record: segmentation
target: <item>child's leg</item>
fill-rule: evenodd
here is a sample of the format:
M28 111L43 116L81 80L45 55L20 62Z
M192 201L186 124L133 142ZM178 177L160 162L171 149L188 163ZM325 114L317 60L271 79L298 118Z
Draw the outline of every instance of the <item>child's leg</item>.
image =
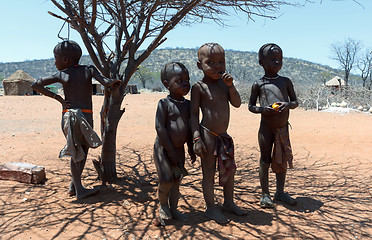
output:
M97 193L98 191L98 189L87 189L83 187L81 180L81 174L83 169L84 164L83 164L79 162L75 163L71 158L70 165L72 177L72 180L75 187L76 193L77 198L80 199L85 198L92 195Z
M186 216L177 210L178 203L179 199L179 189L181 181L180 177L179 179L175 179L170 190L169 195L169 200L170 210L173 218L179 220L183 221L186 220Z
M260 156L259 171L259 175L261 187L264 194L269 194L269 175L268 177L269 167L271 162L271 158L272 148L274 140L274 136L272 130L267 126L263 123L261 121L260 128L258 134L258 139L260 150L261 158Z
M169 199L169 193L174 181L172 168L164 148L160 143L157 138L154 145L154 160L158 175L159 180L158 189L157 194L158 192L159 208L159 215L160 219L164 220L168 220L172 218L168 203Z
M261 155L259 165L259 175L260 183L262 191L262 195L260 199L260 206L264 208L273 208L274 206L270 196L269 189L269 170L271 159L272 148L274 140L274 136L272 130L261 121L260 128L258 134L258 140L260 148L260 153Z
M213 153L215 141L215 137L213 136L205 130L201 128L201 133L203 141L206 147L207 151L201 159L202 171L203 176L202 183L203 194L206 204L207 209L206 210L205 215L220 224L225 224L230 220L222 214L215 204L214 193L214 180L216 168L216 158Z
M276 177L277 185L275 196L275 200L281 201L290 205L293 206L297 204L297 200L291 197L289 194L284 192L284 188L286 176L286 172L282 173L276 173Z
M284 191L285 182L286 176L286 172L282 173L276 173L276 185L277 183L276 189L276 193L283 193Z
M231 212L239 216L247 214L247 212L238 207L234 202L233 198L234 196L234 177L235 173L232 173L229 177L223 189L224 195L224 200L223 209Z
M68 194L71 196L76 195L76 191L73 179L71 179L70 185L69 187ZM86 158L81 161L75 164L78 164L78 168L80 169L80 177L84 169L86 162ZM82 146L84 153L85 151L86 156L87 156L89 148L90 147L88 147L84 145Z
M158 186L158 190L159 208L159 214L160 218L164 220L168 220L172 218L172 215L168 205L169 193L172 187L173 183L169 181L160 181Z

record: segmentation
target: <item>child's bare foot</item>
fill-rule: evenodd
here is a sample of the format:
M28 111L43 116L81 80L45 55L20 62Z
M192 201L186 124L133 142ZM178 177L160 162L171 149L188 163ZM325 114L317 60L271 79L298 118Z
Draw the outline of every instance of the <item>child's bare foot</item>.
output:
M164 220L168 220L172 219L172 215L168 206L169 205L160 205L159 208L159 215L160 219Z
M222 205L222 209L226 211L228 211L238 216L242 216L247 214L247 211L244 210L240 208L233 202L234 203L228 203L230 204L225 203Z
M207 208L206 212L205 210L205 215L209 218L215 221L216 223L221 224L225 224L229 222L229 219L220 212L217 208L218 207L213 207L211 208Z
M187 220L187 216L184 214L180 212L176 209L172 210L171 209L171 214L174 220L175 219L181 221L185 221Z
M71 196L77 195L76 194L75 185L74 185L72 181L71 180L70 185L68 191L68 195Z
M99 190L98 188L90 189L83 188L85 189L81 190L76 193L77 199L83 199L96 194L100 191Z

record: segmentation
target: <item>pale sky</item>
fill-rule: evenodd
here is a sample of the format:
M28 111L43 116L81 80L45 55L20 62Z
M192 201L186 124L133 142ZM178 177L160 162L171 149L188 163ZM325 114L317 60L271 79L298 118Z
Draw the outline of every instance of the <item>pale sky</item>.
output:
M372 49L372 33L371 29L372 19L372 0L358 0L360 5L351 0L312 0L316 3L308 4L303 8L289 7L283 7L277 20L263 19L255 16L255 21L249 21L243 16L238 16L225 17L230 27L223 28L211 22L189 26L179 26L167 35L168 40L160 46L160 48L171 47L195 48L207 42L218 42L226 49L257 52L261 45L271 41L282 47L285 57L297 58L337 68L339 63L331 59L330 44L350 38L361 41L364 47ZM63 22L49 15L46 11L51 11L60 15L63 15L49 0L14 0L8 1L2 0L0 11L1 34L0 41L0 62L16 62L28 60L53 58L53 47L61 41L57 36ZM83 49L83 53L87 54L78 35L71 29L70 39L79 42ZM67 36L67 31L65 27L62 32L62 36Z

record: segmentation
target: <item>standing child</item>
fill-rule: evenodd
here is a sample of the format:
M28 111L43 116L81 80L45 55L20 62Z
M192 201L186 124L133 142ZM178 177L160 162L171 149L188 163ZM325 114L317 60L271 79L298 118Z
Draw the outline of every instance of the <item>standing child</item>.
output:
M184 144L188 143L188 151L193 163L196 157L192 149L192 136L189 122L190 114L190 101L183 98L190 91L189 75L188 71L184 65L176 62L165 64L161 71L161 79L163 84L169 91L169 95L165 98L159 101L156 114L155 124L157 135L154 146L154 159L159 179L158 191L159 205L159 217L160 223L164 224L164 220L176 219L181 220L185 219L184 215L177 210L179 195L179 188L182 177L188 174L184 167L185 159L185 153Z
M101 145L101 141L97 135L93 130L92 91L92 78L96 79L105 86L120 85L120 81L114 81L103 77L95 67L79 65L79 61L82 54L80 46L75 41L63 41L55 46L54 50L55 66L60 71L48 77L42 78L32 83L32 88L37 91L60 102L62 106L62 129L65 135L67 142L66 146L60 151L60 157L71 157L70 164L72 178L68 192L70 196L76 194L77 199L81 199L93 195L99 191L96 189L88 189L83 186L81 182L81 175L85 165L89 147L97 147ZM61 83L63 88L65 98L48 90L45 86L49 85L55 83Z
M201 163L203 176L202 183L203 194L206 202L206 210L205 215L220 224L225 224L230 220L222 214L215 204L214 189L214 180L216 168L216 162L218 162L219 178L219 184L223 186L224 200L223 209L230 211L237 215L243 215L247 213L240 208L233 202L234 182L234 177L236 169L234 158L234 150L232 138L226 133L229 123L230 112L229 103L238 108L241 104L240 96L233 83L233 79L229 74L225 73L225 54L223 49L218 43L207 43L200 47L198 51L198 60L197 67L204 72L204 78L193 85L191 95L191 125L193 133L194 143L194 150L197 155L201 157ZM199 125L199 108L202 113L202 119Z
M260 205L264 208L273 208L273 203L270 197L269 188L268 174L270 163L274 173L276 173L276 191L274 199L294 206L298 202L288 194L284 192L284 188L287 169L287 163L290 168L293 167L292 162L293 157L290 145L288 127L289 109L297 108L298 103L291 79L277 75L282 66L282 50L278 45L271 43L262 46L259 51L259 64L263 67L265 72L264 76L253 84L249 104L249 111L261 114L261 120L258 135L261 156L259 166L259 175L262 191L262 195L260 199ZM259 98L259 107L255 104Z

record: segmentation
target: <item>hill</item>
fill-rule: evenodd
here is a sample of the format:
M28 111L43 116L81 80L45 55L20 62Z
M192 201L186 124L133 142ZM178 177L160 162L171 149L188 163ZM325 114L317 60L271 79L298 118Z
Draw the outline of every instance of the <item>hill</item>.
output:
M291 78L294 84L307 86L316 84L317 85L325 81L330 79L336 75L343 77L343 72L330 67L295 58L284 58L283 67L280 74ZM196 55L197 49L189 49L179 48L177 49L159 49L154 51L150 56L141 66L144 67L155 73L160 72L161 67L166 63L172 61L178 61L184 63L189 70L190 74L191 82L194 82L201 78L202 74L196 65ZM252 52L228 50L226 52L226 65L227 71L233 75L238 83L243 85L250 84L256 79L263 75L263 69L258 65L258 58L256 52ZM53 59L45 59L43 60L36 60L20 62L0 63L0 76L5 78L9 76L19 69L23 70L36 79L45 76L49 75L57 71L54 65ZM146 85L150 88L162 86L159 79L153 79ZM80 62L82 64L93 64L88 56L83 56ZM350 80L351 84L358 78L353 75ZM138 79L134 77L132 83L138 83Z

